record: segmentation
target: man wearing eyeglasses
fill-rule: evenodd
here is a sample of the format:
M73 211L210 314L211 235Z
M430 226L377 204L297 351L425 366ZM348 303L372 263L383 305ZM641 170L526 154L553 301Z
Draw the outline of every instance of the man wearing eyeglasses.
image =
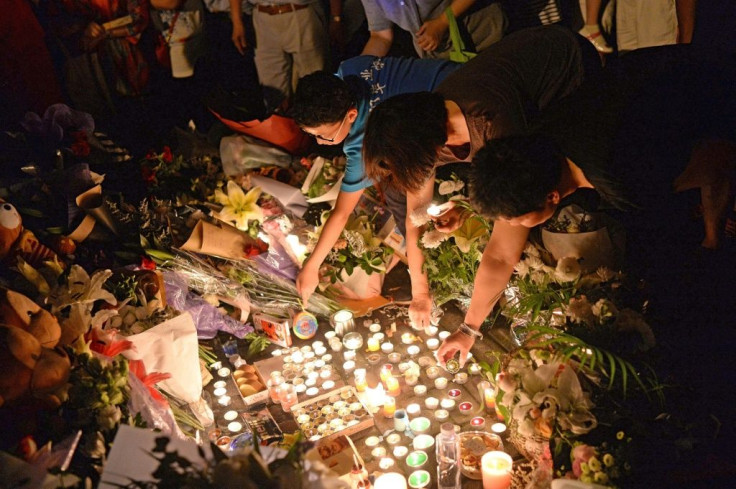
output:
M371 110L383 100L395 95L433 89L460 65L446 61L425 59L361 56L344 61L335 75L322 71L303 77L297 87L290 114L303 131L313 136L319 144L330 145L343 144L343 151L347 159L345 173L334 209L324 226L319 239L310 257L305 262L295 284L303 300L307 301L319 283L319 268L339 237L350 215L356 206L364 190L375 183L365 176L362 148L366 121ZM405 196L387 191L385 195L387 209L393 213L402 235L405 230Z

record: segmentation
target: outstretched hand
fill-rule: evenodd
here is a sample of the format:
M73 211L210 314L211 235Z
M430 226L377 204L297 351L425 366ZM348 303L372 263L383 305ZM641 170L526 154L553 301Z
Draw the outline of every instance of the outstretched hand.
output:
M439 18L429 20L425 22L416 33L416 39L417 45L427 52L433 52L438 48L448 28L447 24L443 17L437 17Z
M442 343L437 352L437 357L441 365L444 366L448 360L454 357L458 352L460 353L459 358L460 367L463 368L467 360L470 349L474 343L475 339L459 331L457 331L452 334Z

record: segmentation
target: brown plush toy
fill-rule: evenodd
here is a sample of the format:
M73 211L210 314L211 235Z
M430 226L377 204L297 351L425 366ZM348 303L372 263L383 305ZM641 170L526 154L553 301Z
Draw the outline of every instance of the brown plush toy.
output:
M23 295L9 290L0 290L0 373L0 406L29 394L41 400L50 407L58 407L62 402L70 370L70 361L64 350L56 347L62 334L57 318Z
M9 261L14 264L16 256L20 256L33 267L39 267L44 261L53 260L57 256L56 253L46 246L40 243L32 231L23 228L22 222L22 218L13 205L0 199L0 260Z

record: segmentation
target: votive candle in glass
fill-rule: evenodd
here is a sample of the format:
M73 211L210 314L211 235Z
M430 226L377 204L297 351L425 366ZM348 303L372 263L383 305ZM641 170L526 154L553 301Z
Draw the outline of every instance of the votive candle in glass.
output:
M473 430L484 431L486 423L485 418L481 417L475 417L470 420L470 425Z
M392 377L387 378L386 383L386 388L388 392L389 396L396 397L400 395L400 387L399 382L397 378L392 376Z
M426 470L418 470L411 473L408 480L410 489L422 489L428 486L431 480L429 472Z
M384 417L389 418L393 418L396 410L396 406L395 399L389 396L386 396L383 406L383 413Z
M372 352L377 352L380 348L380 342L377 338L373 337L369 337L367 341L368 350Z
M484 454L481 459L481 469L482 473L483 489L508 489L511 485L511 479L513 464L511 457L503 451L491 451Z
M385 364L381 367L380 374L380 378L384 385L385 388L386 386L387 379L393 376L393 365L389 364Z
M356 390L359 392L363 392L366 390L367 386L366 369L362 368L354 370L354 377Z
M386 473L376 478L374 485L374 489L407 489L407 483L405 477L398 473L392 472L390 473ZM387 468L391 468L394 464L393 463Z
M417 469L423 467L426 463L428 461L428 457L427 453L421 450L416 450L408 454L406 458L406 462L407 466L413 469Z

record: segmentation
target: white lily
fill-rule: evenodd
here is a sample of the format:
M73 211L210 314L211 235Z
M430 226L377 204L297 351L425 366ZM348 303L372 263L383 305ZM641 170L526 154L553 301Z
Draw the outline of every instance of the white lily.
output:
M261 194L261 187L255 187L246 193L244 193L242 188L235 181L229 180L227 186L227 195L220 189L215 189L215 200L224 207L217 213L217 217L225 222L232 223L240 230L248 230L250 220L261 222L263 218L263 213L261 208L256 204Z

